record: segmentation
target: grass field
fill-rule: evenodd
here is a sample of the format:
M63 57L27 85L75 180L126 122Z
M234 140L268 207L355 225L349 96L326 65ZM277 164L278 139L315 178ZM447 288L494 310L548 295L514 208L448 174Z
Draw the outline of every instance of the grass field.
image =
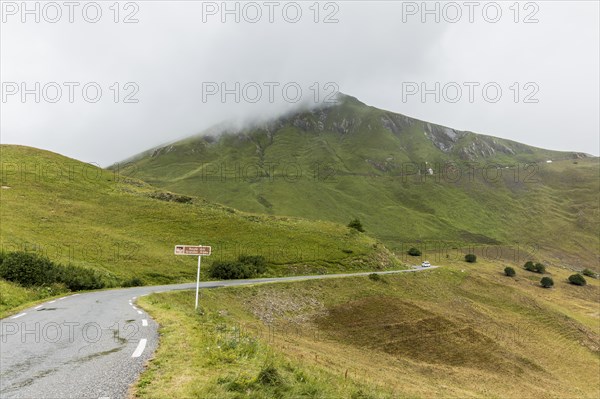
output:
M217 289L202 292L202 315L193 312L193 292L184 292L154 295L140 299L140 303L161 325L161 345L132 394L137 397L203 397L213 395L220 397L368 397L418 398L444 397L461 398L596 398L600 392L600 283L588 278L588 286L580 287L567 284L568 270L551 267L547 272L555 281L555 288L545 290L538 285L541 275L523 270L520 265L503 262L480 262L473 264L449 260L442 268L423 272L386 276L376 282L366 277ZM274 364L283 376L285 390L259 384L256 379L266 362ZM502 270L507 264L515 267L518 276L511 278L503 275ZM304 375L308 384L298 382L297 374Z
M2 170L0 196L0 246L3 251L27 251L42 254L57 262L100 270L105 280L113 287L132 277L141 278L145 284L159 284L192 281L196 278L196 257L177 256L173 254L175 244L200 244L213 246L213 256L203 258L203 278L207 279L206 270L216 260L235 260L240 254L265 256L268 266L267 275L317 274L351 270L367 270L391 268L402 268L401 262L378 241L343 225L290 217L279 217L241 212L197 197L187 197L165 192L140 181L46 151L27 147L2 145L0 151ZM3 306L14 306L39 295L4 284Z

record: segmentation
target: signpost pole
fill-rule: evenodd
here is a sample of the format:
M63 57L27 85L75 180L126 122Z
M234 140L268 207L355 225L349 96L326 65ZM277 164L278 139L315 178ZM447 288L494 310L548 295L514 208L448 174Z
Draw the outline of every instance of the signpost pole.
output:
M196 291L195 306L196 311L198 307L199 283L200 275L201 260L202 256L198 256L198 261L197 278Z

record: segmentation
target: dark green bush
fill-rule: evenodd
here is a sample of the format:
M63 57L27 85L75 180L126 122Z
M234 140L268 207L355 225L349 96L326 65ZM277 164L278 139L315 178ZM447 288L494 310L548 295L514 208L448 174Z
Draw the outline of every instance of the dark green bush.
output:
M209 275L213 278L220 279L243 279L252 278L258 275L266 272L266 259L262 256L239 255L238 261L217 261L213 263L209 271Z
M536 263L534 267L535 267L535 272L543 274L544 272L545 274L546 269L544 265L540 263Z
M55 282L60 282L60 269L51 261L47 258L34 253L20 252L9 252L4 258L0 268L0 277L20 284L25 287L49 285Z
M541 286L545 288L549 288L553 286L554 284L553 279L549 277L543 277L540 281Z
M574 274L570 276L569 277L568 279L570 283L575 285L582 286L586 285L587 283L584 277L580 274Z
M221 279L244 279L253 277L253 274L248 266L238 261L217 261L212 264L210 269L209 274L212 278Z
M514 277L516 275L516 271L511 267L506 267L504 270L505 275L510 277Z
M59 266L61 270L59 281L65 284L72 291L96 289L104 288L105 284L99 273L93 270L70 265L68 266Z
M376 273L372 273L368 276L370 280L375 281L379 281L381 280L381 276L378 274Z
M597 276L595 272L587 268L582 271L582 274L589 277L596 278L596 276ZM0 264L1 262L1 254L0 256Z
M407 251L408 255L413 256L421 256L422 253L418 248L412 247Z
M143 286L144 284L143 280L142 279L138 277L136 277L123 281L121 285L124 287L134 287Z
M535 266L533 262L531 261L527 261L524 265L524 269L530 271L534 272L535 270Z
M465 256L465 261L471 263L475 263L477 258L475 254L468 254L466 255Z
M262 256L257 256L239 255L238 261L248 266L254 275L262 274L266 272L266 259Z
M544 265L540 263L535 263L535 264L531 261L529 261L525 263L524 268L529 271L543 274L544 272L545 274L546 269Z
M360 232L364 232L365 231L360 220L358 218L351 220L350 223L349 222L348 227L352 228Z
M101 277L96 271L79 267L71 266L64 266L56 264L46 257L34 253L22 252L19 251L6 254L0 267L0 277L10 281L16 282L25 287L38 286L47 286L58 283L64 284L68 289L73 290L98 289L103 288L105 284Z

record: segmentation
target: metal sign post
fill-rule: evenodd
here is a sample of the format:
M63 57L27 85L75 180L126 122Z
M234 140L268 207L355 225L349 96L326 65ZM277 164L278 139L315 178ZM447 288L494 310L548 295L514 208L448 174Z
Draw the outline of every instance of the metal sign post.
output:
M175 255L193 255L198 256L197 277L196 288L195 309L197 310L198 306L199 290L200 274L201 264L201 260L202 256L209 256L211 253L211 246L200 246L180 245L176 245L174 251Z
M196 311L198 307L199 291L200 272L201 264L201 260L202 256L198 256L197 278L196 287L195 307L195 309Z

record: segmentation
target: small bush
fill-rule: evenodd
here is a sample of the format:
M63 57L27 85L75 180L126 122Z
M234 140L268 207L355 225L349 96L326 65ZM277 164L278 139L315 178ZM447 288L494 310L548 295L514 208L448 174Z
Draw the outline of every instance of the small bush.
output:
M372 273L368 276L370 280L375 281L379 281L381 280L381 276L378 274L376 273Z
M422 254L422 253L418 248L412 247L407 251L408 255L413 256L421 256Z
M584 277L580 274L574 274L570 276L569 277L568 279L570 283L575 285L582 286L586 285L587 283Z
M243 264L247 265L253 274L261 274L266 272L266 259L262 256L257 256L239 255L238 261Z
M83 290L100 289L105 287L105 284L98 272L94 271L94 270L77 267L69 265L70 266L62 267L62 272L59 281L65 284L70 290L74 291Z
M6 255L0 267L0 277L10 281L18 283L23 286L27 287L48 285L60 281L60 270L54 263L47 258L34 253L20 252L11 252Z
M516 275L516 271L511 267L506 267L504 270L505 275L510 277L514 277Z
M124 281L123 280L122 287L134 287L143 286L144 284L143 280L141 278L135 277Z
M549 277L543 277L540 281L541 286L545 288L551 288L554 284L553 279Z
M358 218L351 220L350 223L349 222L348 227L352 228L360 232L364 232L365 231L360 220Z
M541 274L545 273L546 269L544 265L540 263L535 263L535 264L531 261L525 262L524 269L532 272L541 273Z
M477 258L475 254L468 254L466 255L465 256L465 261L471 263L475 263Z
M227 279L244 279L252 277L253 275L249 267L241 262L235 261L215 261L209 271L209 275L213 278L226 280Z
M535 272L543 274L544 272L545 274L546 269L544 265L540 263L536 263L534 267L535 267Z
M596 278L597 276L595 272L587 268L582 271L582 274L589 277ZM0 255L0 264L1 262L1 253Z
M266 259L262 256L239 255L238 261L218 261L214 262L209 270L209 274L212 278L221 279L244 279L256 277L258 275L266 272Z
M530 271L534 272L535 270L535 266L533 262L531 261L527 261L524 265L524 269Z
M34 253L22 252L19 251L6 254L0 267L0 277L10 281L16 282L25 287L40 286L47 286L58 283L63 284L69 289L74 291L79 290L104 288L105 284L100 275L94 270L77 267L71 265L67 266L56 264L46 257Z

